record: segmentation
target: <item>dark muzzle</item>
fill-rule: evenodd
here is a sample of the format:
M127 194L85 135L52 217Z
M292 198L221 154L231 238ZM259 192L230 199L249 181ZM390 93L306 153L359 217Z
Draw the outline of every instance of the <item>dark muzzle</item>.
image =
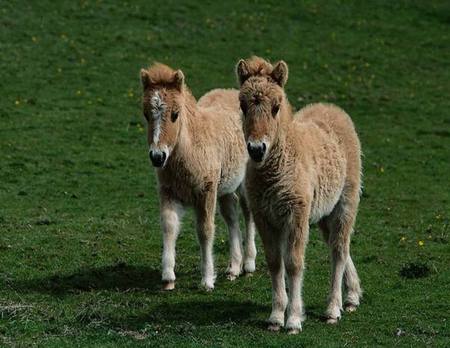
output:
M153 166L157 167L161 167L164 165L166 158L166 154L164 151L156 150L151 150L149 154L151 162L152 162Z
M261 162L264 156L266 151L266 147L265 143L261 142L256 143L248 142L247 146L248 152L251 158L256 162Z

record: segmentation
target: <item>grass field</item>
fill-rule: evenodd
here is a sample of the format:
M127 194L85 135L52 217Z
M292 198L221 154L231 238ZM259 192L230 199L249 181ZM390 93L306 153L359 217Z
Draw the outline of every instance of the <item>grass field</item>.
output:
M292 1L280 6L279 1L210 1L204 2L152 1L39 1L0 2L0 346L212 346L332 347L355 346L450 346L450 98L450 4L446 1ZM307 320L299 337L266 332L264 321L270 313L271 290L259 238L258 270L253 277L243 277L232 283L224 278L228 255L227 237L224 225L218 218L215 250L218 279L214 293L200 291L199 254L191 213L187 214L177 248L177 289L170 293L160 292L160 261L161 239L154 171L149 164L140 99L139 69L157 60L183 69L189 86L197 97L215 87L235 87L234 65L239 58L254 54L287 61L291 70L286 92L296 109L313 101L329 101L342 106L353 118L361 138L364 154L364 192L351 249L365 290L362 305L356 313L344 316L338 326L327 326L322 320L329 283L328 252L315 227L311 230L304 292Z

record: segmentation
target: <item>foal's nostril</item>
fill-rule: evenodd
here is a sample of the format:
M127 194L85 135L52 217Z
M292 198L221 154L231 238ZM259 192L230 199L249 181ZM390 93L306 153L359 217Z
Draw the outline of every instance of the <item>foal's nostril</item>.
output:
M248 152L250 156L253 160L257 162L261 162L264 156L266 150L266 146L265 143L256 143L248 142L247 146Z
M165 163L166 157L166 153L162 151L152 150L149 154L152 164L156 167L160 167Z

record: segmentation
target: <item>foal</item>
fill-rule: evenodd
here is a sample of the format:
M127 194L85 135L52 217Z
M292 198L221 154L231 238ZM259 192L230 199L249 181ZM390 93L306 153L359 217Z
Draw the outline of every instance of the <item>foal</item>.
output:
M269 330L277 330L284 325L284 314L287 307L286 328L293 334L300 332L303 319L303 305L301 295L305 250L309 234L309 224L318 222L326 241L331 249L332 269L331 290L326 314L329 323L336 323L342 312L342 280L344 276L347 290L346 309L353 312L359 304L361 293L360 282L349 252L351 235L359 204L361 167L360 144L351 119L345 112L333 105L315 104L303 108L294 117L283 88L288 78L288 67L282 60L273 66L262 58L254 57L248 60L240 60L237 66L237 73L240 84L240 102L243 115L244 134L251 159L247 164L246 185L250 206L263 243L272 281L272 311L269 320ZM288 275L289 300L285 289L285 271Z
M156 169L159 186L161 223L163 232L162 276L164 290L172 290L175 286L175 247L184 208L192 205L196 214L197 233L201 248L201 262L202 284L208 291L214 288L215 275L213 261L214 218L217 198L220 206L220 211L228 227L230 239L230 263L227 276L232 280L241 273L242 267L241 235L239 225L236 190L240 195L240 200L247 227L244 266L245 272L253 272L255 268L256 249L254 240L255 228L243 192L242 183L244 176L247 156L239 111L238 91L218 89L209 92L197 102L185 84L182 70L175 71L167 66L157 63L147 70L141 69L141 79L144 91L143 102L144 115L148 122L148 139L150 159Z

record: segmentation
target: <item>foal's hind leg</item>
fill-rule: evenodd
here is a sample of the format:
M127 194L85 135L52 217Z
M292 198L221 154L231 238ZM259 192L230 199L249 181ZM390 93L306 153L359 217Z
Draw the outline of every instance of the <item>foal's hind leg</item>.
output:
M331 250L332 266L332 276L331 289L328 306L326 313L328 319L328 323L336 323L341 316L342 304L342 281L345 273L345 280L348 291L347 303L350 309L354 309L359 303L361 292L359 281L356 271L350 256L350 239L356 215L359 198L359 192L354 192L343 194L330 216L324 219L320 224L328 241Z
M201 270L202 276L201 285L208 291L214 290L215 277L213 255L213 247L215 228L214 222L216 198L216 189L212 189L205 192L204 196L200 198L196 206L197 226L197 231L201 252Z
M360 299L362 295L362 291L360 285L360 281L355 267L351 257L349 253L344 273L344 282L347 293L345 304L345 311L352 312L356 310L360 303ZM331 244L329 242L330 232L328 228L328 222L327 217L319 222L319 226L322 231L323 238L327 244Z
M255 244L255 239L256 227L254 221L253 216L250 211L243 187L240 192L240 202L241 208L243 212L244 217L246 226L245 245L244 264L244 271L247 273L254 273L256 266L255 264L257 252Z
M351 256L349 255L344 275L345 284L347 289L347 295L345 303L345 310L348 312L352 312L356 310L360 303L360 299L362 296L362 290L360 286L360 280L358 276L357 272L352 260Z
M242 267L242 248L241 233L239 227L239 217L237 205L238 198L234 192L223 196L219 198L220 211L227 225L229 233L230 262L227 272L228 280L233 280L240 275Z

